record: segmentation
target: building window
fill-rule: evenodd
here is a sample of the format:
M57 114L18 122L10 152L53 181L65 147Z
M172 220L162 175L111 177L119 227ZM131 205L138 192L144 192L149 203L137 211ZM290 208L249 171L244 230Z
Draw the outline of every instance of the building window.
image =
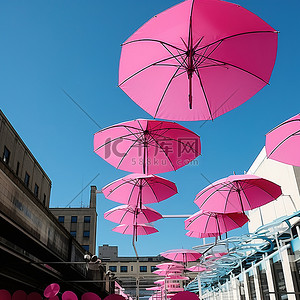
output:
M27 188L29 185L30 175L26 172L25 171L25 174L24 183Z
M46 194L44 194L43 200L43 204L46 205Z
M58 216L58 220L60 223L64 223L64 216Z
M77 216L71 216L71 223L77 223Z
M76 231L70 231L71 235L74 237L76 237Z
M112 272L117 272L117 266L109 266L109 270Z
M8 150L6 146L4 146L3 159L4 163L8 164L9 162L10 155L10 151Z
M147 272L147 266L140 266L140 272Z
M82 245L83 248L87 251L89 251L89 245Z
M90 231L83 231L83 237L90 237Z
M133 272L133 266L131 266L131 272Z
M35 197L38 197L39 187L37 184L35 184L34 189L34 193Z
M84 223L90 223L91 219L91 217L89 216L84 216Z
M19 171L20 163L18 162L17 161L16 174L18 177Z
M128 267L126 266L121 266L120 268L120 272L128 272Z
M151 272L153 272L159 269L155 266L151 266Z

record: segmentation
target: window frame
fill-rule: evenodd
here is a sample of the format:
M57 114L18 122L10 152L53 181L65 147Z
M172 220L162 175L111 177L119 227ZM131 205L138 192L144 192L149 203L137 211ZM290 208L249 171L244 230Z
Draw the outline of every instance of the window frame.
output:
M128 273L128 266L120 266L120 273Z
M11 152L10 151L5 145L4 148L3 156L2 158L4 163L8 165L9 164Z
M141 266L140 265L139 270L141 273L146 273L148 269L147 266Z

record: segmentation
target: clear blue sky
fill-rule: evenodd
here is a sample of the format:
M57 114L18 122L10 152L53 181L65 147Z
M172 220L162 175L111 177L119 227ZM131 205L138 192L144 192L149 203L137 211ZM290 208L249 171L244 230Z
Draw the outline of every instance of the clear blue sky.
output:
M77 107L67 98L62 89L66 90L102 128L127 120L151 117L132 101L117 87L120 46L136 29L154 15L179 2L174 0L129 0L125 1L65 0L42 1L38 0L0 0L0 98L1 108L29 148L52 180L51 206L65 207L96 175L101 174L91 183L99 188L128 173L113 168L93 152L93 134L100 129ZM193 202L195 195L208 184L203 175L211 181L225 177L233 173L239 174L248 169L263 146L266 133L279 123L299 112L299 28L299 17L300 5L298 0L278 1L262 0L234 1L255 13L280 32L277 60L269 85L241 106L211 122L185 122L181 124L201 135L202 155L198 160L198 166L187 166L175 172L166 173L162 176L177 183L179 194L159 204L150 206L164 214L193 214L198 208ZM137 248L140 255L156 255L163 251L174 248L190 248L200 243L198 239L186 237L182 218L155 222L160 233L138 238ZM115 224L103 219L103 213L118 204L99 195L97 207L98 221L97 244L119 245L119 255L134 255L130 238L111 231ZM89 188L72 202L72 206L88 205L89 200Z

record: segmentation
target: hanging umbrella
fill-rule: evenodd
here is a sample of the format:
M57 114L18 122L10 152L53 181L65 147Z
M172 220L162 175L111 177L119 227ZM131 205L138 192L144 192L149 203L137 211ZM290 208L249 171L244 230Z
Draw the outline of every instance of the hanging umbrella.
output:
M242 212L256 208L268 203L278 198L282 193L280 186L266 179L253 175L233 175L215 182L210 185L198 193L194 202L197 204L200 209L207 211L222 213Z
M222 235L222 234L234 229L241 227L250 220L248 218L244 213L231 213L225 214L212 212L208 211L203 211L201 210L188 218L184 221L185 225L185 229L195 231L202 233L214 233L218 232L218 235Z
M296 166L300 166L300 156L299 152L300 146L300 114L293 117L282 123L269 132L266 136L266 149L267 157L277 161Z
M199 265L194 265L196 266L193 266L186 269L192 272L202 272L207 270L208 269Z
M173 250L169 250L162 253L160 253L160 255L168 259L175 261L179 261L185 263L189 262L190 261L195 261L199 259L202 255L202 254L196 251L188 249L171 249Z
M175 274L171 274L167 276L166 279L175 280L189 280L190 278L186 276L183 276Z
M162 218L162 215L153 209L145 206L143 204L141 208L137 207L133 207L129 205L122 205L114 208L104 213L104 218L108 220L116 223L132 225L133 224L139 224L150 223L158 220Z
M117 168L131 172L136 172L146 174L154 174L176 170L186 165L201 154L201 150L200 139L198 135L186 128L176 123L163 121L138 119L114 125L99 131L94 136L94 150L98 155Z
M167 270L175 270L173 269L183 270L184 268L184 266L182 264L173 262L167 262L169 263L165 263L157 264L156 267L160 269Z
M154 271L151 273L161 276L167 276L171 274L180 273L182 273L183 270L182 269L178 270L179 269L165 270L159 269Z
M102 192L106 198L120 203L136 205L139 204L157 203L162 201L176 194L177 190L175 183L161 177L153 175L137 174L130 174L109 184L102 188Z
M189 237L199 238L203 238L216 237L220 236L220 233L204 233L195 231L191 231L191 230L189 231L185 234Z
M129 235L135 235L133 236L140 235L147 235L152 234L158 232L158 230L152 226L142 224L134 225L130 225L122 224L112 229L115 233L116 232Z
M222 1L200 0L187 0L153 17L122 44L119 74L119 86L129 97L151 115L158 118L174 120L204 120L213 119L233 109L243 103L254 95L268 83L275 63L277 48L277 32L259 17L238 5Z

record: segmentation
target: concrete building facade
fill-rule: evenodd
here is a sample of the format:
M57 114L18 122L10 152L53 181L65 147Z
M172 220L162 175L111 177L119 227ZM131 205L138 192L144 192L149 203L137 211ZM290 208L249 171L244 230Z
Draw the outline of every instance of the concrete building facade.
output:
M23 290L27 293L36 292L42 294L45 287L54 282L59 282L62 291L67 290L72 290L79 296L88 291L97 292L101 297L105 297L109 292L106 288L112 287L101 265L96 272L98 281L94 283L95 272L89 269L89 264L83 260L86 252L81 246L49 210L49 201L51 189L51 181L47 175L3 113L0 110L0 248L0 289L7 289L11 294L17 290Z
M64 226L86 251L92 253L90 254L95 254L96 248L96 231L97 223L96 200L96 194L97 190L96 186L91 186L90 197L90 202L89 207L71 208L50 208L50 210L57 218L60 223Z

